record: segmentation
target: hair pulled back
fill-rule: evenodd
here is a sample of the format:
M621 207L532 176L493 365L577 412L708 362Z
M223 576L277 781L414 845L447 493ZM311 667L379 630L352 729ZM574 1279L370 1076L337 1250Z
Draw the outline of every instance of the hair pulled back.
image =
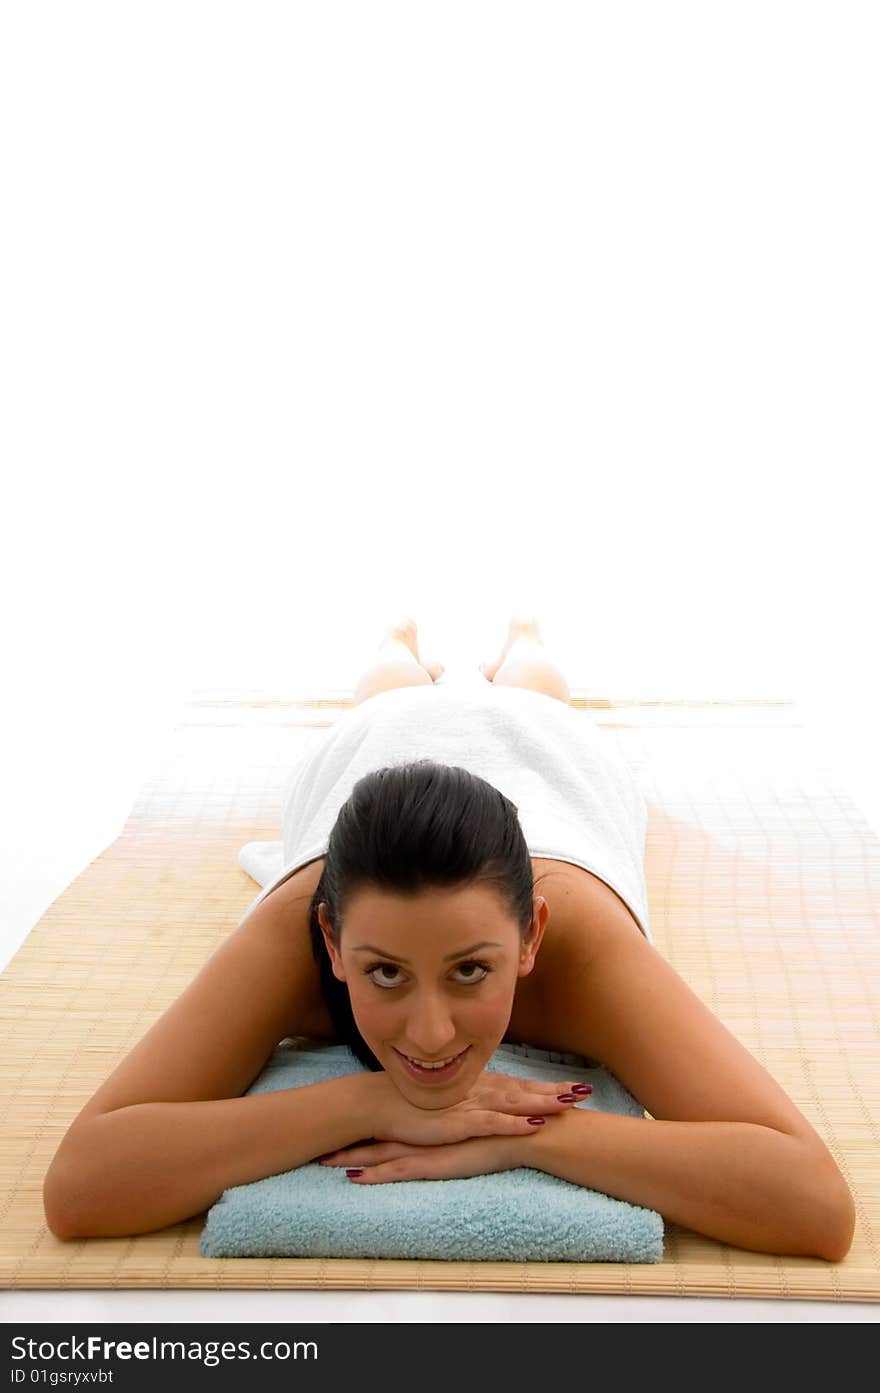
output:
M337 1033L361 1062L376 1072L382 1068L356 1027L346 984L334 977L318 919L318 905L323 901L334 944L338 947L345 910L355 892L367 886L382 891L414 896L428 890L487 882L496 885L523 935L532 921L534 881L530 856L515 805L493 785L465 769L424 759L373 771L358 780L339 812L329 838L323 871L311 901L309 920L312 949L319 968L321 991Z

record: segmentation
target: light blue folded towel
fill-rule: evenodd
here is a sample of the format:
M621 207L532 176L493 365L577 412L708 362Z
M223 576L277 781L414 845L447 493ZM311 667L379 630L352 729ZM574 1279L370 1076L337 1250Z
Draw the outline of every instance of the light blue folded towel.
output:
M274 1256L485 1261L661 1262L663 1254L663 1221L660 1214L527 1167L462 1179L403 1181L360 1187L349 1182L343 1169L312 1163L225 1191L209 1211L199 1244L201 1257ZM592 1095L573 1106L643 1118L645 1112L609 1071L578 1056L504 1044L495 1051L486 1068L544 1082L564 1079L593 1084ZM345 1045L321 1046L292 1043L278 1046L247 1093L252 1094L303 1086L366 1069Z

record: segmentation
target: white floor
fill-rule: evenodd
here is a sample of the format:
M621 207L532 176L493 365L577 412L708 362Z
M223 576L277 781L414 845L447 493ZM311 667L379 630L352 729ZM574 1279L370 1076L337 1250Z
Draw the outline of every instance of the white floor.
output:
M48 727L45 713L32 705L7 724L3 757L5 795L0 820L3 918L0 952L5 967L40 916L73 879L116 838L180 708L180 694L143 694L141 707L110 702L99 709L91 699L55 715ZM0 1321L44 1320L191 1320L416 1321L737 1322L877 1321L880 1307L872 1303L773 1302L573 1295L401 1292L63 1292L20 1291L0 1294ZM871 737L871 712L850 710L842 723L827 703L801 703L801 709L829 763L836 768L880 837L880 775Z

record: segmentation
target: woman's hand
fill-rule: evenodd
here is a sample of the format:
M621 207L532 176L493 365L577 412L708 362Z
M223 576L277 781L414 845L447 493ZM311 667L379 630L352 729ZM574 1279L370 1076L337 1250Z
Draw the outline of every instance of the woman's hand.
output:
M354 1145L326 1156L318 1163L331 1167L346 1167L347 1175L353 1183L364 1184L416 1180L466 1178L528 1165L528 1145L522 1137L490 1136L473 1138L460 1142L437 1145L416 1146L393 1142Z
M376 1075L380 1092L376 1100L373 1137L377 1142L394 1142L416 1147L443 1146L479 1137L526 1136L539 1129L543 1117L567 1111L575 1100L586 1098L592 1086L537 1082L483 1070L466 1098L448 1108L424 1109L408 1102L387 1074Z

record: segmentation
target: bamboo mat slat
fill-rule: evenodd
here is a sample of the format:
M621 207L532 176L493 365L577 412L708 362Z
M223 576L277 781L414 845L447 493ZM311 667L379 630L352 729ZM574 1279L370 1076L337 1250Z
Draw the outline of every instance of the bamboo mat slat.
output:
M650 807L645 865L655 946L791 1096L828 1145L856 1197L857 1229L851 1252L842 1263L753 1253L715 1242L668 1223L661 1264L492 1263L202 1258L197 1251L203 1217L138 1237L60 1242L45 1227L41 1182L70 1120L241 919L259 890L236 862L243 841L278 838L281 797L289 767L343 709L339 696L282 701L267 693L217 692L194 695L117 839L83 871L45 913L0 976L2 1096L0 1282L4 1288L421 1289L865 1300L880 1300L880 915L880 842L831 772L819 763L793 701L656 702L574 695L574 704L616 744L637 775Z

